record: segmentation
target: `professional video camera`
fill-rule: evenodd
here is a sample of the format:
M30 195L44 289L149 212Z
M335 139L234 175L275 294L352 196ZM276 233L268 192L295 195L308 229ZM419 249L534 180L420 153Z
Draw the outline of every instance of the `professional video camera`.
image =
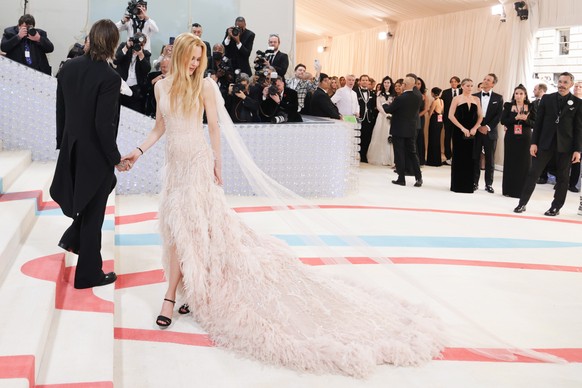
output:
M147 7L147 1L139 0L130 0L127 7L126 12L129 17L135 20L142 11L137 6L142 5Z
M141 51L142 47L145 42L146 38L143 34L137 34L132 37L128 39L133 43L132 48L135 52Z

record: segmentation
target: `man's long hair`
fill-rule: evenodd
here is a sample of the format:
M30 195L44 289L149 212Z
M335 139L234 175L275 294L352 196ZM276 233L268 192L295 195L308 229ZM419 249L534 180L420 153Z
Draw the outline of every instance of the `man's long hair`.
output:
M106 61L110 60L114 57L116 48L119 40L119 32L115 23L108 19L101 19L93 24L89 33L89 39L90 45L88 54L93 61Z
M172 51L172 62L170 72L172 79L172 84L170 90L170 107L173 111L177 110L187 115L193 112L195 108L202 109L202 83L204 72L207 66L206 47L203 41L198 37L191 33L182 33L175 39ZM189 74L189 68L196 47L201 47L201 52L200 63L192 75Z

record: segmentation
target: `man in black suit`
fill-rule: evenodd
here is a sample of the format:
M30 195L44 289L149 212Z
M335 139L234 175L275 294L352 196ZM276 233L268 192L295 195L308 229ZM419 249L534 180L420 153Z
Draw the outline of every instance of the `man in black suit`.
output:
M282 116L285 116L287 121L292 122L301 122L302 120L301 116L298 112L298 101L297 92L294 90L286 87L282 76L278 76L275 81L276 94L274 89L269 86L263 88L263 100L260 105L260 114L263 121L280 122L276 119Z
M246 29L246 22L244 17L238 16L235 21L235 25L236 29L229 27L226 32L223 42L225 49L225 56L229 58L233 70L240 69L241 73L245 73L249 75L253 74L249 62L249 58L252 51L255 35L251 30Z
M480 98L484 117L480 127L478 128L474 142L474 152L473 156L474 168L474 190L477 190L480 177L480 160L482 149L484 150L485 158L485 190L490 193L494 193L493 183L495 164L495 153L498 136L498 132L497 128L500 121L503 108L503 97L491 90L499 80L495 74L491 73L485 76L481 84L481 91L473 95Z
M543 82L534 86L533 92L535 99L532 103L532 109L534 113L534 118L539 106L541 100L547 91L547 86ZM554 164L550 161L541 173L541 174L537 181L538 184L546 184L548 181L548 174L550 167Z
M539 105L536 115L535 128L533 132L530 153L533 157L531 166L520 199L519 204L513 211L520 214L526 210L526 206L535 188L536 182L541 172L554 155L556 158L556 184L553 201L549 210L545 212L545 216L557 216L564 203L568 188L568 176L571 163L580 163L580 158L582 147L582 101L571 94L569 90L574 85L574 76L570 73L565 72L559 75L558 86L558 92L545 95Z
M122 105L141 113L145 113L145 96L148 88L146 84L148 74L152 68L150 63L151 53L144 48L148 38L140 32L138 32L126 42L120 44L115 53L115 58L116 70L123 79L132 90L132 96L122 95L120 101Z
M314 116L325 117L336 119L341 119L337 106L331 101L331 99L327 93L327 89L329 89L331 82L328 75L321 72L318 87L314 92L310 102L310 114Z
M1 41L0 50L6 53L6 57L49 75L51 75L51 71L46 54L53 52L54 48L52 42L48 39L47 34L44 30L35 28L35 20L33 16L29 14L25 14L19 18L18 25L6 28Z
M203 40L204 43L206 47L207 61L207 69L211 68L212 58L212 52L211 47L209 42ZM202 25L198 23L193 23L192 25L191 32L195 35L202 39L202 34L203 32Z
M360 75L359 84L354 89L357 96L359 107L359 118L361 122L360 149L360 161L367 164L367 154L372 135L377 113L376 104L376 94L373 90L369 90L370 83L368 75Z
M455 127L453 123L449 120L448 116L451 104L453 98L461 94L463 92L459 87L461 81L458 76L451 77L449 82L451 87L443 91L441 95L444 105L443 113L444 121L444 152L446 160L444 164L451 165L452 153L451 143L452 141L452 133Z
M287 54L280 51L279 48L280 44L280 40L279 35L275 34L271 34L268 41L269 49L271 49L275 52L271 55L268 60L268 64L275 68L277 74L285 79L286 74L289 66L289 59Z
M391 123L391 132L394 149L395 162L398 179L391 182L394 184L405 186L406 164L409 160L416 179L414 187L421 187L423 183L415 141L419 108L423 102L422 98L413 92L415 81L413 77L408 76L404 79L403 86L403 93L394 100L390 105L384 103L383 108L386 113L392 114Z
M93 25L89 34L91 44L88 54L67 61L60 70L57 87L56 111L57 125L56 141L59 152L55 173L50 189L51 196L60 206L64 214L73 219L72 225L65 231L59 243L60 248L79 254L75 276L74 287L80 289L109 284L117 280L114 272L105 274L102 269L101 242L101 230L105 214L107 199L116 184L114 169L127 170L128 164L122 161L116 142L119 118L119 101L121 77L107 64L113 57L119 37L118 29L111 20L100 20Z

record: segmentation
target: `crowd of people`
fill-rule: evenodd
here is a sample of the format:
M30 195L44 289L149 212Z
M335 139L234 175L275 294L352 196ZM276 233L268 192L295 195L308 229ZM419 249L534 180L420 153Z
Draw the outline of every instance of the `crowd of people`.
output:
M543 117L538 117L542 99L547 90L546 84L536 85L533 91L536 100L530 102L526 88L519 84L508 102L493 90L499 81L495 73L487 74L474 92L474 81L453 76L447 89L435 87L429 90L422 78L414 74L395 80L387 75L379 83L367 75L330 76L322 72L318 60L314 63L315 74L309 73L306 66L300 63L294 67L293 76L285 78L290 62L287 54L279 50L281 42L277 34L268 35L268 50L259 51L251 64L255 34L247 28L245 17L237 17L233 26L226 29L223 41L212 45L205 40L206 56L205 75L216 80L232 121L236 123L255 122L301 122L303 114L338 119L353 115L360 124L360 162L393 167L398 176L394 184L405 185L405 176L414 174L417 188L423 184L420 166L451 165L451 192L471 193L478 190L482 170L484 170L484 190L494 194L493 184L496 150L500 131L504 131L504 157L502 194L520 199L516 212L524 211L533 187L528 173L544 164L535 180L537 184L547 183L549 175L555 177L557 197L563 197L562 188L577 193L580 189L580 165L574 152L582 151L578 106L582 93L582 82L575 83L569 72L561 75L569 80L560 83L558 93L568 101L567 108L558 110L566 119L557 120L552 131L562 134L562 126L568 126L567 146L552 138L542 151L559 146L559 154L567 148L571 154L566 164L561 155L552 155L543 164L532 149L541 138L534 134L543 132ZM155 118L156 110L154 85L169 74L174 38L170 37L155 60L151 53L151 36L159 32L158 24L148 15L147 1L133 0L116 26L120 32L127 31L127 39L118 44L112 66L124 81L120 99L122 105ZM46 57L54 48L45 31L36 28L33 15L23 15L16 26L5 29L1 48L9 58L48 74L52 71ZM66 60L82 55L88 51L90 42L87 36L83 45L77 43L71 48ZM192 23L191 32L202 39L203 29L201 23ZM558 199L547 213L551 215L558 213L563 201ZM405 95L409 90L415 96L414 100ZM410 100L403 108L402 100ZM566 180L561 175L567 169ZM570 111L574 117L569 122Z

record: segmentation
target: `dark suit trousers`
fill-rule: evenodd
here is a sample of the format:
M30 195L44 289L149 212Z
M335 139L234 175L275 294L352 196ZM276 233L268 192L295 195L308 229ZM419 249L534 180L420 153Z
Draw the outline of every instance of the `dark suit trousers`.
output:
M569 184L570 187L573 187L577 185L580 178L581 167L581 163L576 163L571 165L570 175Z
M493 185L493 180L495 165L494 159L497 141L490 139L488 135L477 132L475 139L474 153L473 157L474 171L474 183L478 185L480 178L480 159L481 149L484 148L485 158L485 184L489 186Z
M112 188L116 176L112 173L106 177L96 193L79 215L74 220L70 228L78 228L79 232L79 255L76 269L75 280L75 287L91 287L100 283L103 278L101 248L102 232L101 232L105 214L107 200Z
M415 137L406 137L392 136L394 149L394 160L399 181L404 181L407 168L407 163L411 164L412 170L417 181L422 178L418 156L416 148L416 144Z
M564 205L567 193L569 180L568 174L569 174L571 162L571 153L563 153L552 150L538 150L537 157L532 158L532 162L519 202L520 205L526 205L531 197L536 185L537 180L544 169L553 157L556 156L556 185L554 193L554 198L552 202L551 207L559 209Z
M367 154L371 139L374 126L375 122L368 122L367 120L363 120L361 124L360 147L360 161L367 163Z

